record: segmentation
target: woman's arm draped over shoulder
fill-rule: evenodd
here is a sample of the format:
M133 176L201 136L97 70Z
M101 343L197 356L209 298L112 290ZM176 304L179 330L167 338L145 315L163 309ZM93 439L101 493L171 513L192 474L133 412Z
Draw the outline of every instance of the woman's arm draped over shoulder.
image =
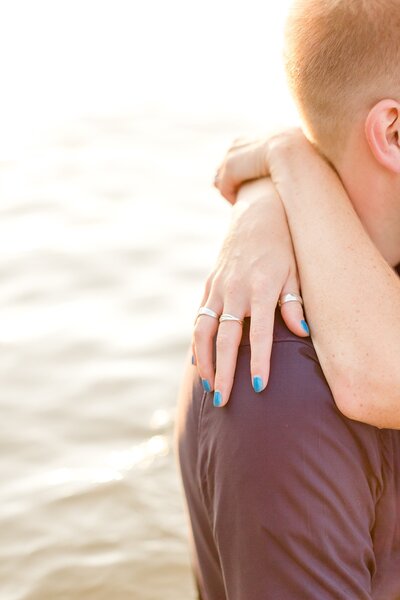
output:
M400 428L400 279L380 254L364 229L339 179L335 173L304 138L300 153L298 144L294 147L287 143L272 145L268 159L272 177L285 207L297 259L303 297L315 347L323 370L340 410L348 417L380 427Z
M290 228L298 266L307 319L311 326L312 337L321 365L339 409L348 417L380 427L400 428L400 279L388 264L370 239L355 211L338 176L298 130L279 135L267 141L263 140L247 143L234 144L221 165L215 185L226 199L234 204L241 184L245 181L271 176L283 203ZM265 196L269 198L268 185L265 181ZM269 222L262 225L268 232Z

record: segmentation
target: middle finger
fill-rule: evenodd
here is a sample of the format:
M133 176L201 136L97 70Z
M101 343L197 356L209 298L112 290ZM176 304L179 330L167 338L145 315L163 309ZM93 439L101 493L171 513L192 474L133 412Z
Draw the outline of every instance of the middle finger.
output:
M215 383L214 406L218 407L222 407L227 404L232 388L238 353L238 349L242 336L242 324L237 321L223 321L219 325L216 343L216 366ZM223 313L231 315L243 321L245 315L245 311L242 307L225 305Z

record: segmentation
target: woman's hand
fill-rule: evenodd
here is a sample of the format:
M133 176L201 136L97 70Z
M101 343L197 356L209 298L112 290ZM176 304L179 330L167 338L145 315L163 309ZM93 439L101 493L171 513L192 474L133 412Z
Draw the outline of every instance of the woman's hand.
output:
M215 187L219 190L223 197L231 203L235 204L240 187L244 182L270 176L275 186L279 189L279 163L285 160L286 153L294 153L301 157L306 147L309 152L312 146L300 128L294 128L282 132L267 139L247 140L240 139L236 140L228 151L217 172L214 182ZM314 154L318 152L314 147L313 149Z
M287 293L299 294L299 283L291 238L283 205L271 181L265 178L243 185L238 193L230 229L219 256L216 267L207 281L205 293L201 305L210 308L218 314L229 313L241 319L251 315L250 337L251 349L251 377L255 391L260 392L267 387L275 310L280 296ZM196 321L193 343L193 354L206 391L215 390L214 401L215 406L223 406L228 402L232 386L242 329L239 323L230 321L219 324L217 319L207 316L201 316ZM309 334L300 302L287 302L282 307L282 315L289 329L298 336L305 337ZM212 359L213 338L218 331L215 375Z

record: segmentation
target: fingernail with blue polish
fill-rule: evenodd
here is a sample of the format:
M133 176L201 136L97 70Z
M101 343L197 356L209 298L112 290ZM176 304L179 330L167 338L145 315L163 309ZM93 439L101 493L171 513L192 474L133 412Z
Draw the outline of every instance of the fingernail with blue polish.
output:
M207 379L202 379L202 383L203 387L206 392L211 392L211 387Z
M196 365L196 363L194 355L192 355L192 357L191 361L192 365Z
M310 331L308 326L305 320L302 320L301 323L302 327L307 334L310 335Z
M213 403L215 407L221 407L222 403L222 396L221 392L215 390Z
M256 393L260 393L264 389L263 380L261 377L257 376L256 375L253 379L253 388Z

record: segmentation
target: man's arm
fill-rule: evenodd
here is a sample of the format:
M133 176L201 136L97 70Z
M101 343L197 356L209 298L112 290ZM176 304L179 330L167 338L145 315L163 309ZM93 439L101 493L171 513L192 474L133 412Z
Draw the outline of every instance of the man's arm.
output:
M271 150L270 159L271 174L285 208L297 259L302 292L317 354L339 409L347 416L379 427L400 428L400 280L378 251L364 229L339 179L303 136L294 146L288 141Z

